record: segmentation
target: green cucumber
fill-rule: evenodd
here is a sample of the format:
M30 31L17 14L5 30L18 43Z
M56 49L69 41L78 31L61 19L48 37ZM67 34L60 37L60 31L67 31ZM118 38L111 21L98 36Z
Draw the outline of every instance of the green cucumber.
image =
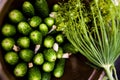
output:
M22 48L29 48L30 44L30 39L27 37L19 37L17 41L18 46Z
M32 31L30 34L30 38L34 45L35 44L41 44L42 42L42 33L40 31L34 30L36 31Z
M8 52L7 52L4 57L6 62L11 65L14 65L18 62L19 58L17 53L12 51Z
M26 62L30 62L34 55L34 52L32 50L28 49L22 49L19 53L20 58L24 61Z
M52 36L48 36L45 38L43 43L46 48L52 48L53 46L55 41L53 37Z
M4 38L1 43L2 48L6 51L8 51L12 50L14 45L15 45L15 43L14 39L10 38Z
M43 72L42 75L42 79L40 80L51 80L51 73L49 72Z
M29 1L25 1L22 5L22 10L25 15L26 16L31 17L35 15L35 11L33 6Z
M25 19L21 11L16 9L15 9L11 11L10 10L9 17L10 21L12 21L14 23L18 23L25 20Z
M29 23L31 27L35 28L39 26L39 25L42 21L42 19L38 16L34 16L30 19Z
M28 72L28 80L41 80L41 73L38 67L35 66L35 67L30 68Z
M17 64L14 69L14 75L17 77L22 77L26 75L27 71L27 64L22 62L22 63Z
M16 34L16 29L14 25L9 24L5 24L2 28L2 31L1 31L4 36L8 37L12 36Z
M63 54L63 49L60 47L59 46L57 53L56 51L57 57L58 59L62 58Z
M43 36L46 36L48 32L48 28L46 24L43 23L39 25L39 29Z
M49 72L53 71L55 63L56 62L44 62L42 67L43 71L48 72Z
M54 4L53 7L52 11L55 12L57 12L59 10L60 6L58 4Z
M58 34L55 39L56 39L56 42L61 43L65 42L64 41L64 37L63 34Z
M44 50L43 54L44 52L44 57L47 61L51 62L55 62L57 57L56 54L56 52L52 49L48 49Z
M44 57L42 53L37 53L33 58L33 63L37 65L42 65L44 61Z
M63 76L64 72L65 63L65 59L61 58L63 59L59 59L54 69L53 74L56 78L59 78Z
M18 25L18 29L19 33L23 34L24 35L28 35L32 30L32 29L28 23L26 22L20 22Z
M43 17L44 18L49 16L49 11L48 4L46 0L35 0L35 8L39 16Z
M46 17L44 20L44 23L49 27L47 28L51 29L55 22L54 18L50 17Z

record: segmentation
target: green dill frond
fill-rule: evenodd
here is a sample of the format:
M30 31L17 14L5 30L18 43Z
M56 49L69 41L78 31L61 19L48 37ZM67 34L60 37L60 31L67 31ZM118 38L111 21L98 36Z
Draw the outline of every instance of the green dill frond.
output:
M68 39L79 51L82 54L95 65L104 69L110 80L114 80L113 74L114 66L114 64L117 58L119 57L120 53L120 14L120 5L117 6L113 4L114 3L110 0L94 0L89 3L89 9L82 1L78 0L69 0L69 1L61 6L61 12L57 17L59 23L59 18L64 18L64 20L62 21L65 25L65 27L63 26L58 26L58 28L59 30L64 27L62 30L66 35ZM115 80L117 80L117 77L114 78L116 78ZM114 73L115 75L116 73L116 72ZM86 20L87 17L87 22ZM58 12L59 14L59 11Z

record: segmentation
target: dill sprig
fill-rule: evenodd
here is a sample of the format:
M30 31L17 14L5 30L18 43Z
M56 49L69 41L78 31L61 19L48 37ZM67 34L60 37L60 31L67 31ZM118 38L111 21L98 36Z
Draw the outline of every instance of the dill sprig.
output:
M89 8L80 0L68 0L68 2L66 3L62 3L60 10L60 14L58 10L58 15L56 19L56 20L58 23L59 24L63 23L62 24L60 27L58 24L58 30L62 30L66 35L68 39L79 51L82 54L89 60L94 64L99 67L104 69L109 79L110 80L118 80L117 77L115 68L114 64L117 58L119 57L120 53L120 45L119 47L120 41L120 5L116 6L115 5L111 0L94 0L90 2L89 3ZM112 76L115 75L115 77Z

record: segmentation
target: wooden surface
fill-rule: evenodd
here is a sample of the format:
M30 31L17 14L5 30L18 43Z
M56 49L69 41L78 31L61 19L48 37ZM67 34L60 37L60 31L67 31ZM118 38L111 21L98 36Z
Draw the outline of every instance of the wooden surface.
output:
M1 12L4 5L6 4L7 0L0 0L0 12Z

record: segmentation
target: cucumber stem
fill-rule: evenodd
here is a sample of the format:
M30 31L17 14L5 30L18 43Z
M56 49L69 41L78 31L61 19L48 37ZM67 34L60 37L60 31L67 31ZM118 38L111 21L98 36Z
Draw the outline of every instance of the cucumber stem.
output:
M107 76L108 76L109 80L115 80L113 76L113 71L112 73L113 69L111 69L111 65L106 65L103 67L105 71Z

